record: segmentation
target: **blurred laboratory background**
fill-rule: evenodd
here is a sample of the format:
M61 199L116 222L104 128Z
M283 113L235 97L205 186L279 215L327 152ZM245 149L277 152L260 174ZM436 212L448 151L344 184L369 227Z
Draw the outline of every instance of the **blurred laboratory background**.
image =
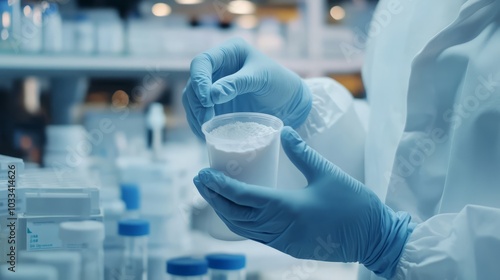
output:
M213 253L231 253L221 257L236 273L216 279L356 279L356 266L347 264L331 264L294 259L268 247L251 241L226 242L210 238L207 221L211 210L192 184L192 177L208 163L205 147L189 130L181 100L183 88L188 80L190 62L194 56L232 37L241 37L260 50L303 77L331 76L344 85L358 98L365 98L360 74L369 25L377 1L359 0L102 0L0 0L0 156L0 264L9 262L7 241L12 234L6 220L9 210L9 169L16 168L16 202L14 206L18 222L16 230L18 271L25 271L27 279L92 280L103 270L106 279L118 279L127 265L122 256L139 255L147 260L136 279L174 279L172 275L183 276L187 265L198 272L222 270L207 255ZM0 277L8 277L1 266Z

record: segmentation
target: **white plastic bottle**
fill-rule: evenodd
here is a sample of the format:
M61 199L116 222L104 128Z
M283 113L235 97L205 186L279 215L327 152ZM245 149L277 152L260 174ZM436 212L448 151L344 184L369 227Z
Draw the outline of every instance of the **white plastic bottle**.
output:
M80 13L73 18L74 38L74 51L78 54L91 54L95 52L95 30L94 26L89 17L86 14Z
M119 235L123 238L124 244L124 249L119 271L119 280L147 280L147 272L148 256L147 249L148 245L149 223L148 221L139 219L132 219L128 220L124 220L120 221L118 227Z
M81 272L81 256L78 252L64 251L41 251L33 252L27 251L23 251L19 253L19 259L20 263L29 265L38 264L46 265L54 267L57 271L58 275L58 279L79 279Z
M206 256L206 258L208 263L210 280L245 280L246 275L245 268L246 264L246 260L245 255L237 254L210 254Z
M57 3L52 2L48 2L46 7L43 13L43 51L50 53L58 53L62 51L62 47L63 43L62 38L62 20Z
M104 233L104 226L101 222L93 221L80 221L78 222L64 222L60 224L59 232L59 236L62 242L62 246L63 250L75 250L81 253L82 259L81 280L104 280L104 255L103 251Z
M20 47L21 51L25 52L34 53L39 53L42 49L42 8L40 4L34 3L30 3L23 6L23 15L21 20Z
M166 117L164 111L163 105L159 103L152 103L147 113L146 118L147 123L148 127L152 130L152 144L153 160L161 160L160 153L161 155L162 141L162 131L165 126L166 122Z
M180 257L182 258L177 258L167 261L167 272L170 276L170 280L207 280L208 264L206 260L197 258L189 257Z

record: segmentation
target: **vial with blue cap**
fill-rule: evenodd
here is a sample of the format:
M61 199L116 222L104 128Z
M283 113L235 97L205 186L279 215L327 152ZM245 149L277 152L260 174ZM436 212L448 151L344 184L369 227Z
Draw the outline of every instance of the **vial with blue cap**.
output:
M230 254L219 253L215 254L210 254L206 256L207 261L208 263L210 280L244 280L246 276L245 268L246 264L246 259L245 255L239 254Z
M167 273L170 277L169 276L169 280L207 280L208 264L206 260L202 258L186 257L180 257L182 258L177 258L167 261Z
M118 233L123 238L124 248L122 259L118 273L117 278L121 280L147 280L147 261L148 263L147 255L149 229L149 222L141 219L121 220L118 225Z
M121 199L125 204L126 208L126 212L124 214L124 219L132 219L139 218L140 200L141 199L139 186L135 184L120 184L121 194Z

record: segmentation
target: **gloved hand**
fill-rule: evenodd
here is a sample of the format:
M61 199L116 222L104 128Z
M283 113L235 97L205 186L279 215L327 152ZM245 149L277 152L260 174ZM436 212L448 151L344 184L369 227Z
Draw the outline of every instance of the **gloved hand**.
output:
M183 102L190 127L198 137L204 138L201 128L202 124L216 115L234 112L258 112L270 114L278 117L287 125L297 128L306 120L312 105L312 98L308 87L298 75L278 64L253 48L241 39L231 39L220 46L212 49L195 57L191 64L190 79L183 93Z
M372 191L324 158L302 141L296 132L289 127L285 127L281 135L283 148L290 159L307 178L308 187L297 190L276 189L246 184L226 176L221 172L211 169L204 169L194 178L194 182L202 196L209 202L219 216L233 232L242 236L268 245L290 255L298 258L337 262L359 262L381 276L392 277L404 246L415 225L410 222L411 218L408 213L400 212L396 213L380 201Z

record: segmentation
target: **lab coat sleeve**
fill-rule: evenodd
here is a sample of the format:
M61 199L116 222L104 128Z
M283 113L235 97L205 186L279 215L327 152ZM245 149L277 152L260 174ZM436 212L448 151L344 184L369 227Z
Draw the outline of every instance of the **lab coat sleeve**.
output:
M297 129L298 132L312 148L316 149L321 154L330 161L337 165L349 174L360 181L364 181L364 148L366 132L365 120L361 118L364 114L360 114L364 107L356 106L355 101L350 92L343 86L334 80L329 78L315 78L313 79L307 79L306 83L310 89L313 97L312 108L310 113L304 124Z
M396 271L395 279L498 279L500 272L500 209L472 205L468 205L457 214L443 214L437 215L420 224L415 228L406 245Z

